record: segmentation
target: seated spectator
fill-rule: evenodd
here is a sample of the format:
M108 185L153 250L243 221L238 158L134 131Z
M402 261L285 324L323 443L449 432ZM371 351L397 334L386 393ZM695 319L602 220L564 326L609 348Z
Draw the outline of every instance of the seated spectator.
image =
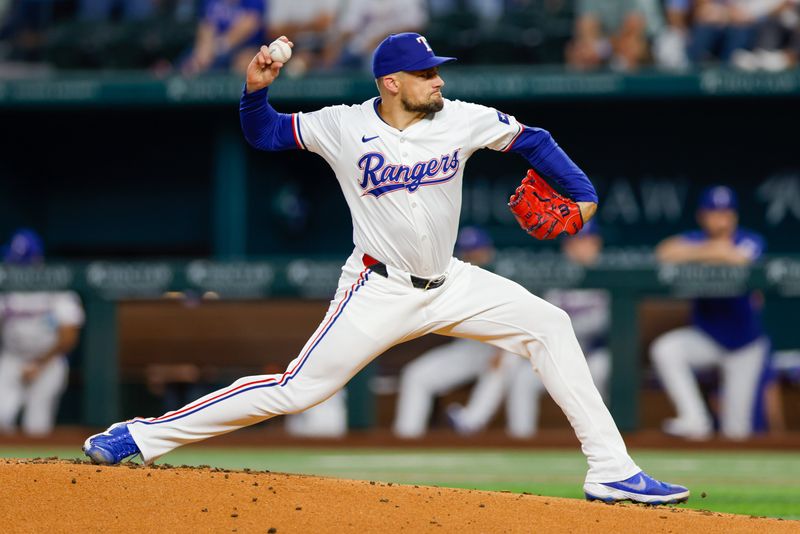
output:
M682 70L689 67L689 61L687 51L690 30L691 0L665 0L666 23L657 36L653 44L653 54L656 65L663 68L673 70Z
M654 36L661 26L660 7L655 0L579 0L577 6L577 15L573 39L567 44L566 57L569 66L581 70L588 70L608 66L615 70L628 71L635 70L647 61L649 56L648 36Z
M325 68L364 68L369 66L374 48L389 34L407 32L422 32L428 21L428 14L425 0L408 0L404 2L398 2L394 0L349 0L336 25L334 34L327 44L323 53Z
M285 66L289 74L299 75L310 69L314 70L320 67L325 43L329 38L335 22L337 14L343 6L343 0L307 0L300 2L296 0L270 0L268 10L267 18L269 29L270 40L282 35L291 36L294 45L291 62Z
M186 75L196 75L211 71L222 71L243 74L246 70L247 66L266 39L264 28L264 19L265 9L264 0L206 0L198 26L194 46L189 56L182 64L181 71Z
M27 435L40 436L49 434L53 428L60 398L66 387L68 376L67 354L75 348L84 319L84 312L77 295L70 291L56 292L13 292L0 294L0 322L2 329L0 352L0 432L9 433L14 431L18 415L22 411L22 429ZM20 229L13 236L3 252L4 263L16 266L28 266L40 263L44 260L41 238L32 230Z
M720 373L719 425L722 435L731 439L746 439L753 433L756 421L760 416L757 409L762 397L770 345L760 322L760 304L755 293L737 296L713 298L698 298L693 301L692 325L667 332L656 339L651 346L651 358L655 371L677 412L677 417L664 422L663 429L668 434L695 440L709 439L714 431L713 419L703 400L695 371L718 368ZM656 256L661 263L696 263L737 266L750 264L761 256L764 246L763 240L759 235L738 227L737 200L733 190L722 185L706 189L700 198L697 219L701 229L668 238L656 247Z
M728 64L737 50L751 50L759 23L779 6L785 0L694 0L692 12L693 24L688 51L689 58L695 64L702 64L716 59Z
M732 54L732 62L736 67L746 71L763 70L773 72L778 72L796 66L800 57L800 0L784 0L776 9L763 19L758 25L752 51L738 50Z

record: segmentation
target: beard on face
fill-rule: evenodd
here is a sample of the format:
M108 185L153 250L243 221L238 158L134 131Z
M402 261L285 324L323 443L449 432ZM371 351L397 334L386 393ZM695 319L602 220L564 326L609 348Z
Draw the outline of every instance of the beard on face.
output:
M401 103L405 111L413 113L422 113L426 114L438 112L442 110L444 105L443 99L441 97L437 99L433 98L427 102L412 102L404 97L401 97Z

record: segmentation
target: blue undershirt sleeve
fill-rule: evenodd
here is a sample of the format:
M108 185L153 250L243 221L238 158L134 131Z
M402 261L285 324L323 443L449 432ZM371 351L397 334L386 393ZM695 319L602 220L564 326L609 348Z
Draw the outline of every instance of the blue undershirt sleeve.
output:
M296 139L293 122L293 116L289 114L278 113L268 102L268 87L248 94L245 87L240 102L240 120L243 133L245 138L251 146L260 150L273 151L301 148Z
M539 174L556 182L573 201L599 202L595 188L587 176L569 157L558 145L549 132L543 129L521 125L524 129L513 142L509 150L521 154Z

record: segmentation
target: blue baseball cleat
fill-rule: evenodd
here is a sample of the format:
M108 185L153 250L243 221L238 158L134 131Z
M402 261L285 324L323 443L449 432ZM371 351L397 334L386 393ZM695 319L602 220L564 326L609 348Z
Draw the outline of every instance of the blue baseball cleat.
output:
M96 464L114 465L119 463L125 459L141 453L139 449L128 430L128 422L120 422L112 425L105 431L89 437L85 442L82 448L83 452L87 456Z
M656 505L681 503L688 500L690 491L685 487L658 481L642 471L623 481L603 483L584 483L584 490L587 501L598 500L606 502L613 502L629 500L635 502Z

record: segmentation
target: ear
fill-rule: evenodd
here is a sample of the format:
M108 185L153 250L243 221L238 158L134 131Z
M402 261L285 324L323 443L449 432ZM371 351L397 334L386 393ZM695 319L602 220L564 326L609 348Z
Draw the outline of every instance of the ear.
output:
M398 95L400 88L399 76L393 74L391 75L387 75L380 78L379 81L380 86L391 95Z

